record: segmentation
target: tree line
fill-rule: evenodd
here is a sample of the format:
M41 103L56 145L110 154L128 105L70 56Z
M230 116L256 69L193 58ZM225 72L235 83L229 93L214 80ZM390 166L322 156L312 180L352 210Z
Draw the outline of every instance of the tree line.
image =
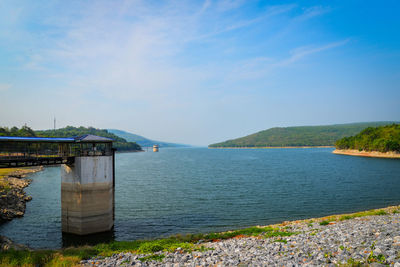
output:
M318 126L308 126L286 127L276 127L265 130L243 137L211 145L208 147L279 147L292 146L296 147L301 146L334 146L336 141L344 137L355 135L367 127L376 127L391 124L394 122L370 122L366 123L358 123Z
M365 129L358 134L354 136L346 137L338 140L335 145L337 149L355 149L361 151L369 151L390 152L388 151L400 152L400 124L394 124L385 126L377 127L369 127Z
M140 145L135 142L128 142L123 138L119 137L114 134L110 133L104 129L97 129L93 127L79 127L67 126L67 127L54 130L43 130L33 131L30 127L26 126L22 126L21 128L15 127L10 128L6 127L0 127L0 136L30 137L74 137L89 134L110 138L114 140L113 147L117 149L117 151L141 151L142 149Z

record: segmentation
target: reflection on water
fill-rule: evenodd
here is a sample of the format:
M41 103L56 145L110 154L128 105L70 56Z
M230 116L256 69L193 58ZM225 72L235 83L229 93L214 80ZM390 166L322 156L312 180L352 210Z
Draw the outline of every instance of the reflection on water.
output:
M34 198L28 203L25 216L0 226L0 235L5 235L16 241L37 248L56 247L106 242L112 240L129 240L160 237L180 233L189 233L219 231L254 225L264 225L289 220L323 216L331 214L350 212L400 204L400 160L365 158L331 154L332 148L298 149L248 149L240 150L193 148L181 148L179 149L162 149L157 153L150 152L117 154L116 169L115 225L113 231L84 237L61 233L60 174L60 167L47 167L43 172L32 174L33 183L25 190Z
M82 246L85 245L95 245L101 243L108 243L115 240L115 233L113 228L111 231L95 234L93 234L82 236L71 234L66 233L62 233L62 247Z

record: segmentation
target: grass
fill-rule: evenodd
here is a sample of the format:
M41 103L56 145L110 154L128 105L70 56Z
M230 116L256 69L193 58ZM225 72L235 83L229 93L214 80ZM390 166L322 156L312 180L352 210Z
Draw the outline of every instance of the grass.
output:
M364 262L355 260L356 259L350 258L346 261L348 262L344 264L338 264L339 267L360 267L365 266Z
M314 221L319 221L320 226L321 225L327 225L332 222L336 222L341 221L368 216L376 216L400 213L400 206L394 206L390 207L365 211L348 214L336 215L332 215L321 218L314 219ZM310 220L304 220L308 225L310 227L312 226L309 224Z
M344 215L339 218L340 221L352 219L359 217L371 216L378 215L385 215L389 214L385 211L383 210L369 210L371 211L367 211L359 212L347 215Z
M383 254L381 254L375 255L374 252L375 246L375 242L370 246L371 250L371 251L367 259L367 262L369 263L378 262L376 263L386 264L386 259Z
M12 189L9 183L3 179L6 176L14 172L15 172L16 169L12 168L0 168L0 193L6 193Z
M4 192L6 193L10 190L12 189L9 183L3 179L5 177L13 173L18 172L22 172L27 170L27 168L0 168L0 192Z
M0 251L0 266L78 266L81 260L88 259L97 256L101 256L105 257L122 252L130 252L150 255L140 258L141 261L149 261L154 260L161 261L165 256L162 254L154 254L158 252L172 252L179 248L184 251L188 252L195 251L204 251L208 249L197 244L200 241L216 241L236 237L249 236L278 237L289 236L297 233L282 231L278 228L266 227L251 227L233 231L218 233L200 234L178 235L168 238L152 240L122 241L117 241L106 244L100 244L91 247L89 246L56 250L38 250L30 251L26 250L18 251L14 250ZM282 239L276 242L287 242Z
M27 171L25 170L32 168L30 167L26 167L24 168L0 168L0 179L4 178L4 177L16 172L22 172Z
M0 179L4 177L5 176L6 176L15 171L15 169L13 168L0 168Z
M0 193L6 193L7 195L7 191L8 192L12 189L10 185L7 181L5 181L2 179L0 179Z

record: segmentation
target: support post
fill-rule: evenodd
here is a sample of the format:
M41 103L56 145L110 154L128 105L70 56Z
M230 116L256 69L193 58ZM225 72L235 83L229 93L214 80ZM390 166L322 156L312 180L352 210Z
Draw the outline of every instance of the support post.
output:
M113 182L113 221L115 221L115 153L116 149L114 148L112 148L112 168L113 174L112 172Z
M111 230L114 224L114 189L115 185L114 176L114 155L109 156L98 156L76 157L73 165L62 164L61 175L62 180L61 187L62 225L62 231L68 233L83 235L102 232Z

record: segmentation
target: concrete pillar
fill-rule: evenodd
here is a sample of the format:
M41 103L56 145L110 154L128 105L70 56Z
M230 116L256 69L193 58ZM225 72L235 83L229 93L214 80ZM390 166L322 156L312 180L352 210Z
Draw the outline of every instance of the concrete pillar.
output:
M114 175L113 156L89 156L87 157L76 157L73 165L63 164L61 168L61 190L62 224L62 231L68 233L83 235L108 231L112 229L114 222L113 214L114 212Z

